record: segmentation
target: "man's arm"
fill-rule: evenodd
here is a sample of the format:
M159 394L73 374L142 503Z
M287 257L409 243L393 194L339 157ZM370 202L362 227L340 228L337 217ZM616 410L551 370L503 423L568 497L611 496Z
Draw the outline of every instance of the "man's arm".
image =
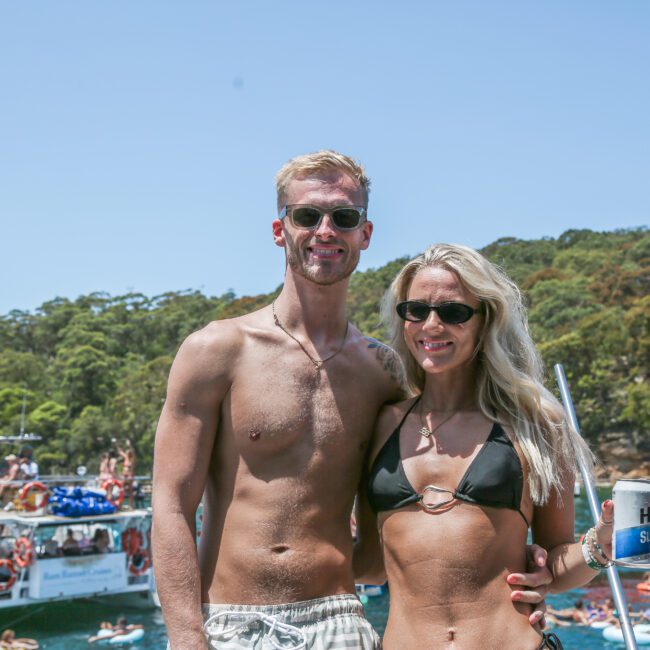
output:
M201 611L201 586L196 547L196 511L203 494L216 432L221 403L231 384L231 369L235 358L238 338L233 324L215 323L189 337L180 348L170 372L167 396L156 434L153 479L153 520L152 541L156 581L172 650L194 650L209 648L204 635Z
M353 569L356 582L368 584L383 584L386 580L386 576L383 561L383 554L378 530L376 517L369 504L367 497L368 473L364 468L355 504L356 536L353 552Z
M409 397L410 393L407 384L405 370L402 362L399 356L392 348L376 339L365 335L364 339L368 349L373 352L383 371L382 375L388 383L388 396L385 403L392 403L403 400Z

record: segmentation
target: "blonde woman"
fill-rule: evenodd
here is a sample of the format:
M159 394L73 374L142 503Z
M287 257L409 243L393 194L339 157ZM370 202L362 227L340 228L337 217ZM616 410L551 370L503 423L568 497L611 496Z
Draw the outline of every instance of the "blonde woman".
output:
M577 457L591 461L591 454L582 439L568 426L559 403L543 385L541 361L528 332L525 312L518 287L498 268L471 248L439 243L406 265L395 279L385 299L384 317L392 333L392 345L403 359L412 398L384 408L379 417L369 467L368 502L377 515L392 601L384 641L385 650L452 647L457 650L483 648L562 648L558 638L529 625L530 605L512 600L512 589L504 577L526 570L525 548L529 527L535 542L548 550L548 564L553 576L552 590L560 591L586 583L608 562L611 551L612 502L605 502L599 525L588 534L584 548L574 542L573 484Z

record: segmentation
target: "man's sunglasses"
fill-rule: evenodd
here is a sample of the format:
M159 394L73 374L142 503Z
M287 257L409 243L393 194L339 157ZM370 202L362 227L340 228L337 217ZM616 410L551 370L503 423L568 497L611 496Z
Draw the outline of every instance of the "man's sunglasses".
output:
M286 205L279 214L279 218L283 219L288 216L290 221L294 227L302 229L316 229L320 224L325 214L329 214L333 225L336 229L344 231L357 229L364 221L366 213L366 208L357 206L343 206L326 209L322 209L315 206L302 204L295 204L291 205Z
M431 311L435 311L442 322L448 324L460 324L468 321L474 314L484 312L482 307L475 309L468 305L457 302L445 302L435 305L419 301L404 301L397 304L396 309L398 314L402 319L413 322L419 322L426 321L429 317Z

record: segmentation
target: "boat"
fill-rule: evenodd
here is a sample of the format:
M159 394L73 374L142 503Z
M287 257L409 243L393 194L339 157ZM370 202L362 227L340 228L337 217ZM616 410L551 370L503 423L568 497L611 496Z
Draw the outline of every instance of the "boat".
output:
M136 502L134 510L123 508L124 488L117 478L100 484L95 476L82 476L51 476L29 481L13 481L4 489L13 489L13 496L0 512L0 610L79 598L110 597L111 602L132 606L159 606L153 574L150 545L151 532L151 508ZM140 486L145 485L149 477L135 477Z

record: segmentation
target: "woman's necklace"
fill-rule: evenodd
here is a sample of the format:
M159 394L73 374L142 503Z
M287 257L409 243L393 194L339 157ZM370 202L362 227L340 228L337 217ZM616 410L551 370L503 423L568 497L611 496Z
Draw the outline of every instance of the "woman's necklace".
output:
M456 414L465 408L470 405L461 405L458 409L452 410L450 415L445 418L440 422L432 429L429 428L425 420L423 408L421 407L419 410L419 416L421 427L418 432L425 438L429 439L428 438L432 435L446 423L452 419Z
M349 321L346 321L346 327L343 339L340 346L333 354L323 359L319 359L312 356L298 339L282 325L275 311L275 300L272 303L272 312L275 324L277 326L288 336L297 343L302 351L314 366L317 373L320 375L321 368L325 363L333 358L340 353L346 343L349 326Z

